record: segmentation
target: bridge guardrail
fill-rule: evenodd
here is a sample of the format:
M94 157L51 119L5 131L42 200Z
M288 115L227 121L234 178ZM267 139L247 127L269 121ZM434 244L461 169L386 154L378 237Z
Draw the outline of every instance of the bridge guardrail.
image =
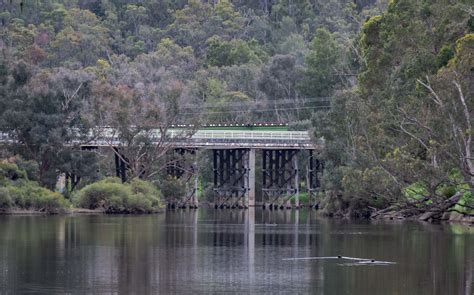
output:
M185 135L186 130L168 130L167 135L171 142L179 143L185 146L202 146L206 147L227 145L236 146L240 145L245 146L254 146L258 147L263 146L267 147L276 146L304 146L309 147L315 145L311 139L308 132L304 131L239 131L217 130L199 130L192 134ZM110 145L120 145L119 138L111 128L104 128L95 139L87 144L96 144L101 146ZM8 136L8 134L0 132L0 142L14 142L15 140ZM152 139L157 142L161 140L159 131L152 131ZM76 144L80 144L78 141Z

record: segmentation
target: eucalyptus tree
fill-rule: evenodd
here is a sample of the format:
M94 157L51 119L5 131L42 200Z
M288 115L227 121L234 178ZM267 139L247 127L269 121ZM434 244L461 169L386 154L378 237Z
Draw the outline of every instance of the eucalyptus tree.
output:
M73 71L61 68L50 71L40 70L20 61L8 71L3 71L3 93L0 97L0 125L3 132L7 132L17 142L12 144L11 148L26 159L37 161L39 169L39 179L42 184L50 188L54 187L58 175L62 173L72 173L81 176L95 172L93 156L82 151L74 144L87 136L89 124L82 114L82 108L89 94L92 76L84 71Z
M467 70L472 62L472 38L469 25L470 14L463 3L447 3L443 1L423 2L402 0L391 2L386 12L370 19L363 25L358 54L362 57L362 67L356 91L344 104L348 114L340 114L351 119L349 125L338 127L346 130L345 150L350 151L351 161L343 173L341 184L343 196L347 199L344 210L363 211L367 215L378 212L398 211L397 215L406 216L426 213L425 218L438 218L445 212L454 209L462 198L470 199L472 193L470 152L473 148L470 144L472 117L472 82L472 74Z
M142 54L132 61L126 58L116 56L111 59L111 64L107 63L103 73L103 80L95 82L91 111L95 119L96 126L108 127L102 130L109 141L109 145L114 154L124 162L128 168L128 174L130 178L140 177L146 179L151 179L166 169L168 152L173 149L176 141L182 140L191 136L198 124L198 113L183 114L184 110L192 105L192 98L189 94L188 84L189 75L196 67L192 49L180 47L170 40L165 38L159 45L157 51L147 54ZM176 125L186 124L192 127L184 127L176 129Z

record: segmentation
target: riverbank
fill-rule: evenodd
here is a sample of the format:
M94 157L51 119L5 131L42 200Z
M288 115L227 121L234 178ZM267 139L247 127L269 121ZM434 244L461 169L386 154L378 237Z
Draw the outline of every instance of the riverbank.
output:
M468 216L455 212L446 212L439 218L434 219L430 218L426 219L424 215L420 215L416 216L408 217L385 215L374 218L370 218L369 220L406 220L432 223L441 222L466 223L467 224L474 225L474 216Z
M25 209L17 208L12 208L5 210L0 210L0 215L28 215L37 216L42 215L46 216L59 215L109 215L113 216L119 214L134 215L138 216L145 215L164 214L167 210L172 211L181 211L187 209L175 209L171 210L163 208L158 209L153 212L139 213L122 213L112 214L103 208L90 209L80 208L69 208L62 211L53 213L42 210ZM474 226L474 216L465 216L456 212L451 212L443 214L442 218L434 220L422 220L419 216L405 217L404 218L393 216L384 215L377 218L373 218L365 219L371 222L384 221L391 221L395 222L400 221L416 221L422 223L444 223L463 224L471 226ZM330 216L319 211L311 209L296 209L299 210L310 210L314 212L319 212L320 215L335 220L361 220L361 218L351 218L346 216L334 215ZM234 211L249 210L247 209L216 209L214 210L227 211ZM206 209L213 209L213 207L208 204L200 207ZM189 212L194 212L196 209L190 209ZM280 211L289 211L287 210L277 210ZM256 206L255 208L260 208L260 206Z
M99 215L106 214L115 215L106 212L105 208L88 209L82 208L74 208L66 209L61 212L57 212L53 213L42 210L29 209L15 208L10 208L5 210L0 210L0 215L42 215L46 216L57 215ZM134 213L129 215L139 215L156 214L163 213L167 210L163 209L158 209L152 213Z
M153 183L134 178L128 182L124 183L118 178L106 178L89 184L77 190L68 190L63 187L62 193L43 186L37 181L30 179L38 179L37 175L28 175L27 171L14 163L3 161L0 165L0 213L5 214L79 214L88 213L132 214L155 213L164 208L160 191Z

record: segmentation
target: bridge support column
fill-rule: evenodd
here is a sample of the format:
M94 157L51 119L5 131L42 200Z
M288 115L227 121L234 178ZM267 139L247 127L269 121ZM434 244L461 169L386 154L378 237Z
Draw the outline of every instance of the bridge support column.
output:
M299 207L299 175L297 158L298 150L293 150L289 149L283 150L276 150L264 149L262 157L263 163L263 189L262 187L264 208L277 209L291 208L291 199L295 196L295 205Z
M295 180L295 207L298 208L300 207L299 196L299 186L300 182L299 175L298 161L298 157L295 155L293 158L293 166L295 170L295 177L294 182Z
M250 149L249 151L248 164L248 170L249 168L248 175L248 189L247 204L250 208L255 206L255 182L256 164L255 166L256 150L254 149Z
M168 208L174 208L176 207L185 209L186 208L196 209L198 206L197 192L198 194L198 177L197 154L198 150L193 148L176 148L170 156L169 164L167 166L167 174L181 180L186 187L186 196L177 196L179 199L174 198L168 201ZM190 155L194 158L192 164L189 164L189 159L185 159Z
M249 173L250 169L249 164L249 159L250 149L215 149L213 152L214 188L214 200L215 208L244 208L248 207L248 201L250 198L250 190Z
M116 176L120 178L122 182L126 182L127 180L127 170L128 168L126 163L123 159L123 155L121 155L118 149L114 147L115 164Z
M319 201L317 198L317 192L320 191L321 185L321 179L324 168L324 162L316 155L315 157L313 150L309 150L308 164L307 173L307 188L308 192L309 206L312 208L319 209Z

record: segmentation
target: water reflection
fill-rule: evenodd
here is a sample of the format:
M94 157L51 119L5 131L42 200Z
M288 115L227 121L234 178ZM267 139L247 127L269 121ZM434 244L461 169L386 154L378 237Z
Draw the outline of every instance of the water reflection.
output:
M73 292L86 293L203 293L229 291L240 292L267 292L331 294L472 294L474 266L474 229L459 225L439 225L412 223L374 223L339 221L320 218L314 211L212 210L201 210L166 212L166 214L145 216L110 216L0 217L0 293L20 293L24 292L55 293ZM364 265L352 266L336 260L285 260L283 258L333 256L338 255L396 262L392 265Z

